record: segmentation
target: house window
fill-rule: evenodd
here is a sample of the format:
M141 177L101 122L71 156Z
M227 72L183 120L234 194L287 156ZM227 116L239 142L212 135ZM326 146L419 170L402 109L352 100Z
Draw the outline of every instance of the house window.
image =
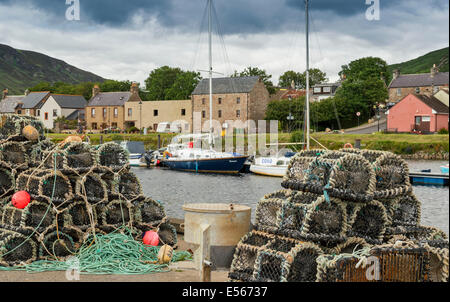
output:
M202 113L202 118L206 118L206 111L203 110Z
M240 104L241 101L239 96L237 99L237 104Z
M321 93L322 92L321 87L318 87L314 88L314 93Z
M429 116L422 116L422 122L430 122L431 121L431 117Z
M219 105L222 104L222 98L218 98L218 103Z
M218 117L221 118L222 116L222 112L220 109L218 112Z
M91 117L95 117L95 108L92 108L91 111Z
M186 109L181 109L181 115L184 116L186 115Z
M418 87L417 88L416 86L415 91L418 95L420 92L420 88Z
M115 129L117 128L117 123L112 123L112 128Z
M92 123L92 128L93 130L97 130L97 123Z
M401 88L397 88L397 96L401 96L402 90L401 92Z
M131 117L132 115L132 108L129 108L128 111L128 116Z
M28 115L30 115L30 110L28 109L26 109L26 115L30 116Z
M114 117L117 118L118 116L118 108L114 108Z
M53 117L57 117L58 115L58 113L57 109L54 109L53 112Z
M206 101L206 99L204 98L202 98L202 105L205 105Z
M154 110L154 114L152 115L157 116L158 116L158 110Z
M241 113L240 110L237 110L236 113L236 117L239 118L241 117Z
M40 116L40 110L37 110L36 112L36 116Z
M331 87L323 87L323 92L326 93L330 93L331 91Z
M107 108L103 108L103 117L106 118L107 116Z
M48 120L48 112L45 112L44 117L45 120Z
M23 111L19 110L16 112L20 115L23 113L21 112Z

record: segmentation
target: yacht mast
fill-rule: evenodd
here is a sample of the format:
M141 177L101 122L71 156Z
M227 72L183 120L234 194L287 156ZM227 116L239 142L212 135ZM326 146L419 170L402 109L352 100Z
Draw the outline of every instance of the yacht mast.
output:
M309 11L308 13L309 0L305 0L306 10L306 64L306 149L310 151L310 112L309 91L310 86L309 79Z
M213 103L212 84L212 76L213 72L212 61L212 0L208 0L209 10L208 26L209 32L209 84L210 114L210 131L209 144L211 149L212 149L213 143L213 134L212 115L213 111L212 108Z

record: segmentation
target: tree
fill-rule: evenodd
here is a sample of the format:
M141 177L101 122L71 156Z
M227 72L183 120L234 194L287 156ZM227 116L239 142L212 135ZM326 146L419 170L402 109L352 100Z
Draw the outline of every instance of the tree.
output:
M184 99L188 98L201 79L200 74L192 71L184 71L179 68L174 68L167 66L163 66L152 71L149 76L145 81L147 90L147 97L151 100L165 100Z
M306 71L302 73L293 71L287 71L280 77L279 82L279 86L284 87L290 87L293 80L295 84L295 88L300 89L306 89ZM317 84L323 83L327 81L326 73L317 68L309 69L310 88L311 87Z
M270 80L272 77L272 75L268 75L265 70L260 69L257 67L252 67L250 66L240 72L235 71L233 75L230 77L240 77L255 76L259 76L265 85L270 94L275 94L276 90L273 84Z

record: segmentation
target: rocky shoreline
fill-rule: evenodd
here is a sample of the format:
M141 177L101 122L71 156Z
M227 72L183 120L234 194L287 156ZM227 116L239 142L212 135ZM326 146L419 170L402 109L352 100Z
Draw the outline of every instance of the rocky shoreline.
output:
M420 152L416 152L418 153L410 154L402 154L400 155L403 159L408 160L449 160L449 152L438 152L434 153Z

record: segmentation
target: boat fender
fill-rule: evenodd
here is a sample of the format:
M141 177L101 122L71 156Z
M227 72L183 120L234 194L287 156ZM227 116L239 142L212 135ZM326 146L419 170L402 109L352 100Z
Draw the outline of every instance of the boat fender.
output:
M161 264L167 264L171 262L173 255L173 249L171 246L167 245L163 245L160 249L158 255L158 263Z

